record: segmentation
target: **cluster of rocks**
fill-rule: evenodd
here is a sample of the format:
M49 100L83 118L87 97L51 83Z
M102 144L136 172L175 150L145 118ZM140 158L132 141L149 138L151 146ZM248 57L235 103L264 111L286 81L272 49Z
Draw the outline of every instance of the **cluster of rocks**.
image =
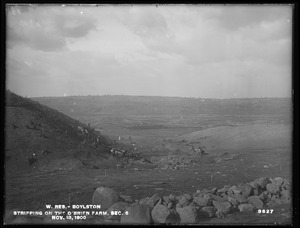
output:
M163 169L177 169L179 168L193 165L197 160L197 158L192 156L184 155L169 155L167 156L162 158L156 159L158 158L152 158L151 161L153 164L157 165Z
M229 156L229 153L225 153L213 159L214 163L220 163L224 161L232 160L240 158L240 154L238 153L230 154Z
M236 212L253 212L259 209L268 208L272 208L277 205L291 203L291 189L288 181L280 177L274 178L262 177L249 183L230 186L226 185L220 189L214 188L209 190L207 189L199 190L192 194L185 194L177 196L173 194L167 196L163 196L157 193L150 197L144 198L140 200L134 200L129 196L121 196L113 190L109 188L101 187L96 189L93 196L92 204L100 204L103 210L107 210L108 214L103 218L107 222L114 222L124 224L192 224L198 223L202 220L209 219L214 217L223 218L228 214ZM113 214L114 211L119 211L121 214Z

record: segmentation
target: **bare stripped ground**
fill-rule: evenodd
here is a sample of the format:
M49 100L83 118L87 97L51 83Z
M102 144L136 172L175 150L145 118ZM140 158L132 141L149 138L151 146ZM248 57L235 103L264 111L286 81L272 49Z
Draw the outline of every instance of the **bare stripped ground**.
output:
M249 124L233 126L224 126L216 127L194 132L177 137L174 139L180 141L185 140L189 142L198 142L210 151L219 151L238 150L247 149L251 148L251 150L287 148L291 148L292 130L292 126L288 124L276 123L263 123L259 124Z

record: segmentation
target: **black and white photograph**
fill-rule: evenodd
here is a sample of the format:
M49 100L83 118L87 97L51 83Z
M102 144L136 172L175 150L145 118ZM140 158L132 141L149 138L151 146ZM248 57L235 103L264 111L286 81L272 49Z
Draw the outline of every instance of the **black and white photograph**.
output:
M4 196L3 225L9 225L140 225L293 225L293 79L293 4L47 4L7 4L5 6L6 32L4 127Z

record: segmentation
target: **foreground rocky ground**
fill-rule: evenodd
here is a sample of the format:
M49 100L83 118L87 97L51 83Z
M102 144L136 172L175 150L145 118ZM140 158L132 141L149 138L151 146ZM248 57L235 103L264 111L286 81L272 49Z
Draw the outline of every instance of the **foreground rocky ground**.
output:
M101 210L97 209L80 209L80 208L51 209L52 212L56 211L62 215L60 220L53 219L52 215L34 218L34 216L15 216L12 209L6 216L6 224L31 223L74 223L111 224L200 224L204 222L209 222L213 223L214 219L218 219L219 223L222 219L225 223L230 216L239 213L239 216L247 215L251 217L256 215L263 216L267 216L278 213L278 206L285 205L288 209L291 204L291 187L287 180L280 177L272 178L266 177L262 177L248 183L244 183L230 186L226 185L222 188L215 188L198 190L192 194L187 193L179 195L172 194L165 196L161 194L157 193L149 197L134 200L132 196L123 195L108 187L100 187L96 189L93 195L91 205L101 205ZM291 209L280 214L286 217L286 224L291 223ZM92 211L103 211L103 214L92 214ZM72 215L69 219L66 215ZM73 216L74 215L79 215L79 217ZM286 209L282 209L282 213Z

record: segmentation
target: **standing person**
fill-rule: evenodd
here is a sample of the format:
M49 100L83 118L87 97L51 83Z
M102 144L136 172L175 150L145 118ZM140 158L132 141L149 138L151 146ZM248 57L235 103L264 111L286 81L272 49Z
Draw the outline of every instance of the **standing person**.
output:
M205 155L205 152L202 147L199 146L199 150L201 154L201 155Z

